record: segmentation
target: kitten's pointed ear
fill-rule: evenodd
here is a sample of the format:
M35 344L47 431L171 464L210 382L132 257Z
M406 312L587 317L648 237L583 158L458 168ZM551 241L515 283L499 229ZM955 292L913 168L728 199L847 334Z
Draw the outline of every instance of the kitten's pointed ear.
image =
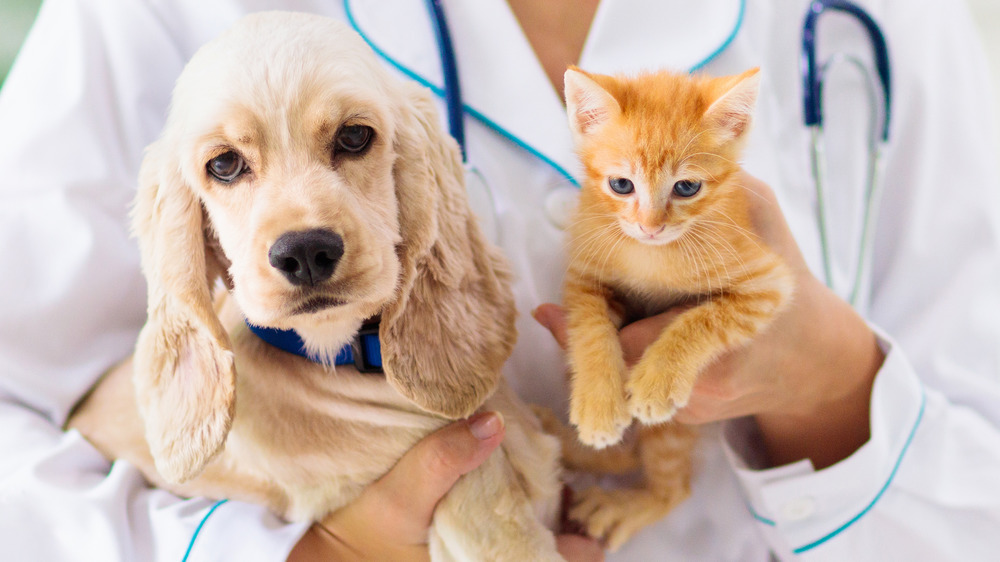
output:
M564 76L564 86L570 127L575 140L580 141L579 137L587 135L597 127L601 125L620 112L620 107L616 99L609 93L588 74L575 67L569 67Z
M739 75L716 79L714 83L716 93L716 98L705 113L705 118L709 125L722 131L729 141L739 139L749 129L760 86L760 77L759 68L754 68Z

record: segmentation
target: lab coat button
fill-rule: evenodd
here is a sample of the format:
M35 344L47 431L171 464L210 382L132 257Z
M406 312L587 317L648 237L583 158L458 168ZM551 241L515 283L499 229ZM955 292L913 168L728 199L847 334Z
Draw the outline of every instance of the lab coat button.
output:
M814 514L816 510L817 504L815 498L808 496L804 496L786 502L782 507L782 514L787 521L797 521L802 520Z
M565 229L568 225L576 208L579 190L574 187L561 187L550 192L547 196L545 202L545 210L548 218L558 229Z

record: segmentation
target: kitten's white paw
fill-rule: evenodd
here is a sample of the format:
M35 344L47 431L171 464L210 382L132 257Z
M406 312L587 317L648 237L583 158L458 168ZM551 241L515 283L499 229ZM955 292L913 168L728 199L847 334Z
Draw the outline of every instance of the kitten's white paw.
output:
M578 438L583 443L595 449L603 449L621 442L626 426L616 426L609 430L596 430L580 426L577 427Z
M602 449L619 443L622 439L625 431L631 423L631 418L622 403L621 413L610 416L606 416L599 420L588 416L583 420L574 422L579 440L583 443L596 449Z
M592 393L586 398L574 401L571 406L570 421L576 427L579 440L583 443L597 449L602 449L620 442L626 429L631 423L632 419L628 412L625 402L621 397L615 398Z
M628 408L631 415L643 423L649 425L661 423L671 420L677 410L687 405L692 391L695 377L677 373L667 374L657 366L642 361L633 369L632 376L626 385L626 391L628 398Z
M634 398L629 401L629 408L631 415L644 424L651 425L665 422L672 419L678 408L672 401L661 402L645 400L639 400Z
M576 427L578 437L581 442L594 448L601 449L620 442L625 431L632 421L626 402L623 387L612 382L622 379L592 378L597 383L575 389L571 396L570 413L570 423Z

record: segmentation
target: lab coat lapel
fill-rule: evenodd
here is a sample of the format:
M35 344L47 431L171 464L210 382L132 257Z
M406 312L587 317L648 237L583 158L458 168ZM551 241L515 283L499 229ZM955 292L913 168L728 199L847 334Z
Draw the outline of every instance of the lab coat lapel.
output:
M349 23L383 59L407 75L440 89L443 83L441 68L431 22L423 0L344 0L344 7Z
M444 8L453 40L464 102L472 116L503 134L513 137L576 176L578 168L561 99L554 90L505 0L477 0L473 1L444 1ZM677 70L695 70L724 49L740 25L744 0L662 0L655 2L640 0L605 0L600 4L582 54L580 66L594 72L613 73L669 68ZM356 27L375 49L406 74L441 90L443 85L440 59L426 5L421 0L350 0L345 4Z
M554 162L575 177L577 164L562 101L550 82L505 0L477 0L473 2L456 1L445 4L449 15L456 22L452 26L466 103L482 116L482 121L495 130L509 134Z
M467 110L467 128L470 119L475 119L502 134L523 142L571 173L576 169L576 162L561 100L551 86L520 28L504 0L478 0L471 2L445 2L444 7L453 41L462 94ZM349 0L345 5L356 28L380 54L405 74L441 91L443 84L440 59L431 21L422 0Z

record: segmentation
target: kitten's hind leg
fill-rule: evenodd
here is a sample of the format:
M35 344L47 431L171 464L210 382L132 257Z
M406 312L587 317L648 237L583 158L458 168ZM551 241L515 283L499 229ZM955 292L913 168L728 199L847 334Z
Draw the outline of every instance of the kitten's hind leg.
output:
M693 428L675 423L670 423L640 428L638 449L646 483L643 488L609 490L593 487L580 494L569 515L571 519L582 523L590 536L603 540L611 551L616 551L638 531L662 518L689 496L692 470L692 452L697 440L697 433Z
M639 458L636 440L626 437L623 442L603 449L595 449L581 443L573 429L566 425L549 409L541 406L532 405L532 409L542 425L545 432L559 439L561 446L561 463L566 469L597 474L623 474L639 468Z

